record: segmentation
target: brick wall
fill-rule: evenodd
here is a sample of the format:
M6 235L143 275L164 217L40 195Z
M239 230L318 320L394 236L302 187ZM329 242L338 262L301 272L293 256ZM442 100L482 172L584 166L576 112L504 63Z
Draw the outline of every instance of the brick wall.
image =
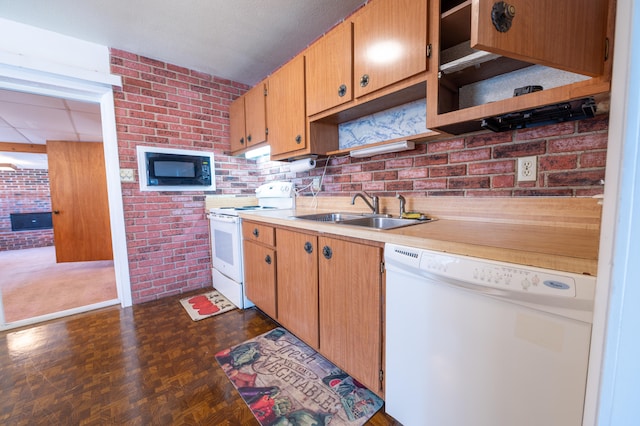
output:
M415 150L358 159L345 156L329 159L321 195L330 196L365 190L380 196L393 196L398 192L414 196L590 196L603 193L602 179L604 179L607 143L608 113L591 119L501 133L488 132L417 145ZM517 157L532 156L538 157L538 178L536 182L516 182ZM322 175L327 160L318 160L316 169L306 173L297 173L292 179L298 188L307 185L313 177ZM281 171L273 167L273 162L262 165L269 179L283 178ZM302 194L310 195L308 190Z
M51 206L48 171L36 169L21 169L16 171L0 171L0 251L15 250L51 246L53 245L53 233L52 229L46 230L20 231L11 232L10 213L34 213L51 211Z
M114 93L120 167L137 169L136 145L191 149L215 152L216 193L251 193L261 178L244 159L225 156L224 152L229 150L228 131L229 120L228 109L230 102L249 88L243 85L177 66L118 50L111 49L111 73L122 75L123 87ZM204 215L204 196L212 192L141 192L137 183L122 183L124 209L133 302L138 303L190 290L212 286L208 219Z

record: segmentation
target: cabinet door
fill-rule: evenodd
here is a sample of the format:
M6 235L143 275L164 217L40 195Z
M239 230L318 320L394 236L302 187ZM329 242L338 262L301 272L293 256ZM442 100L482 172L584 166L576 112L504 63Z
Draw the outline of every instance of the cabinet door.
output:
M231 103L229 111L230 123L230 146L231 152L238 151L247 147L245 136L245 99L243 95Z
M252 242L245 241L243 246L244 252L244 279L245 291L248 298L265 313L274 319L277 318L276 291L276 259L274 250Z
M354 377L374 392L381 392L379 373L382 368L382 299L382 281L380 267L382 260L382 252L381 248L324 237L318 237L319 258L320 352Z
M553 67L591 76L602 75L604 68L605 43L608 7L608 0L507 0L515 12L509 29L505 32L498 31L492 22L492 9L495 2L487 0L472 0L471 47L530 62Z
M318 348L318 271L317 236L280 229L276 229L276 236L279 263L277 273L277 287L278 322L308 344L316 349Z
M306 74L307 112L309 116L350 101L353 97L352 54L352 22L345 22L339 26L335 28L315 43L306 53Z
M269 89L267 99L267 109L269 117L269 137L271 148L271 157L276 160L278 155L287 154L307 149L305 100L304 55L298 55L273 74L268 81Z
M265 88L264 83L259 83L245 94L245 118L246 138L247 146L252 146L258 144L267 140L266 129L266 111Z
M377 0L368 4L354 20L354 88L356 98L422 72L426 70L427 28L427 0Z

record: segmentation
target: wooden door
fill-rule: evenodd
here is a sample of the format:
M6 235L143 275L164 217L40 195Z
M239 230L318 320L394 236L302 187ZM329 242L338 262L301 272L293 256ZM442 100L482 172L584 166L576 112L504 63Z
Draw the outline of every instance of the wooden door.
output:
M505 32L498 31L494 26L491 17L494 0L473 0L471 20L471 47L484 50L524 61L553 67L590 76L602 75L604 71L605 41L607 26L608 0L510 0L506 2L514 7L515 14L511 22L511 27Z
M318 269L317 236L280 229L276 229L276 235L278 258L277 280L278 322L312 347L318 350Z
M380 371L382 367L382 277L381 270L382 248L324 237L318 237L319 261L320 348L320 352L373 391L381 393Z
M106 260L113 260L108 197L107 192L103 145L102 143L92 142L47 141L47 151L49 172L54 238L57 262L68 262Z
M247 297L251 301L266 314L275 319L277 318L276 292L276 258L274 250L246 240L243 247L244 251L244 260L245 290Z
M245 122L247 146L251 146L256 145L267 140L266 129L266 110L265 87L264 83L259 83L245 94Z
M292 154L303 152L307 147L305 99L305 62L304 55L298 55L269 77L268 86L267 106L269 125L269 138L271 149L271 158L275 160L286 158Z
M427 28L427 0L377 0L366 5L354 21L354 84L355 96L359 97L422 72L426 70Z
M310 47L306 54L306 72L307 114L310 116L352 100L353 96L352 53L352 22L345 22L332 30Z
M230 148L232 153L243 149L247 147L246 141L245 116L245 97L243 96L238 98L230 104L229 114L230 122L230 129L229 133L230 141Z

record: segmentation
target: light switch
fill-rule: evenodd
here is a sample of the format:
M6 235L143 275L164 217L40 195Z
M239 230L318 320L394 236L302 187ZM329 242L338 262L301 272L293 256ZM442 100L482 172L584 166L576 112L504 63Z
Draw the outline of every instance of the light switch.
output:
M121 182L135 182L135 178L134 169L120 169L120 178Z

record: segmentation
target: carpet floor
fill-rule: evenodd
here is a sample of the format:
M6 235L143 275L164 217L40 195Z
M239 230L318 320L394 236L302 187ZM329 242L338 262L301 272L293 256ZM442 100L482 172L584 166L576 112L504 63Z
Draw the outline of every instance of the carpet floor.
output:
M77 262L57 264L55 258L55 247L50 247L0 252L0 270L3 274L0 278L0 287L6 323L26 319L115 299L117 298L113 261Z

